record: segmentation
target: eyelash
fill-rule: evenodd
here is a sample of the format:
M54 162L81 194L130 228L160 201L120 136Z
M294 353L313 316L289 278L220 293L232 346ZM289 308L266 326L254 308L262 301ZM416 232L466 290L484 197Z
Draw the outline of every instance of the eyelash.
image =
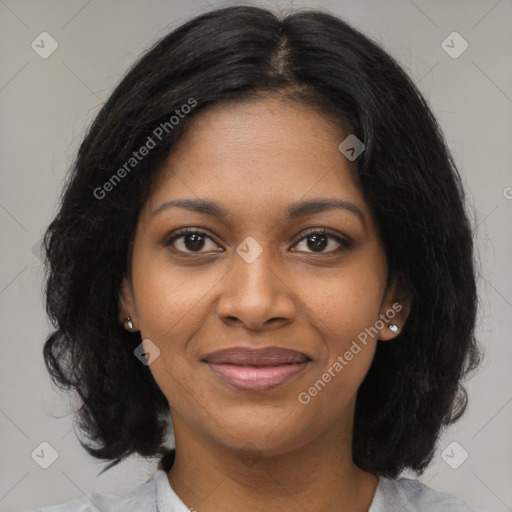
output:
M301 238L294 243L294 246L310 236L318 234L325 235L339 243L341 246L333 251L323 252L306 252L308 254L334 255L344 250L348 249L352 246L352 242L345 238L340 237L336 232L327 228L313 228L303 233ZM195 234L202 235L216 243L215 240L204 231L192 228L183 228L164 241L164 246L167 247L173 244L177 240L191 234ZM200 255L205 251L188 252L177 250L178 253L187 255L186 258L190 255Z

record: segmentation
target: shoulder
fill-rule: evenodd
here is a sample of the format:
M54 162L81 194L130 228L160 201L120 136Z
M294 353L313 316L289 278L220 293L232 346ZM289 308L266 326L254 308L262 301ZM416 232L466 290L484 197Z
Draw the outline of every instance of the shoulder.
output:
M456 497L451 494L437 491L414 479L401 478L396 480L380 477L374 500L369 512L383 512L396 507L403 512L415 512L419 511L426 512L476 512L462 500Z
M153 476L127 494L120 496L102 493L89 493L82 498L73 500L63 503L43 507L29 512L157 512L156 499L156 492L155 477Z

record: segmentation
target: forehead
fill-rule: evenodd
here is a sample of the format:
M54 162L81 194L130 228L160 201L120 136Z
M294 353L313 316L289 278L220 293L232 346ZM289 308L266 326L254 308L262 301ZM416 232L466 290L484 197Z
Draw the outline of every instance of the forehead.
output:
M318 197L336 198L353 202L362 210L368 209L357 182L355 164L346 159L339 149L339 145L346 135L333 121L304 103L276 96L268 96L257 100L217 104L194 116L182 137L167 158L146 206L151 213L163 202L176 198L209 198L226 205L242 215L254 216L256 212L262 213L272 207Z

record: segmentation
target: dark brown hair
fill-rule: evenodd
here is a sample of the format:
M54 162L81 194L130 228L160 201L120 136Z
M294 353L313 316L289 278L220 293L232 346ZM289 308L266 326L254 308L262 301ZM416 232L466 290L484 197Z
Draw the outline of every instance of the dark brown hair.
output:
M159 41L130 69L97 116L82 143L64 191L60 209L45 235L47 279L46 294L47 310L55 328L44 345L45 362L54 382L65 389L74 388L82 402L77 417L80 428L96 446L81 443L92 456L112 462L106 469L135 453L148 457L167 453L161 464L167 471L174 457L164 444L168 432L169 404L147 368L133 354L141 340L140 333L129 333L119 324L117 301L121 280L130 273L130 253L139 213L163 164L191 118L217 102L251 99L267 92L277 92L308 103L350 129L367 147L356 161L360 184L378 225L387 258L389 276L402 276L413 301L404 331L391 343L379 342L374 361L357 395L352 455L357 466L376 475L395 477L406 467L421 473L431 460L441 429L460 417L467 404L462 378L479 363L479 350L473 334L477 304L471 227L466 214L460 177L434 117L424 98L395 60L369 38L336 17L320 11L301 11L280 17L266 9L237 6L212 11L188 21ZM130 161L150 136L156 144L142 160Z

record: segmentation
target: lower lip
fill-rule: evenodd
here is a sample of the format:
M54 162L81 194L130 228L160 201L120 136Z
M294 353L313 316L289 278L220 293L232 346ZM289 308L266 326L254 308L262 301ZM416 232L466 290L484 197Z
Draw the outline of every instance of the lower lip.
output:
M209 367L215 375L235 388L244 391L263 391L272 389L288 382L305 369L308 363L305 362L301 363L286 364L274 366L246 366L227 364L213 364L207 363Z

